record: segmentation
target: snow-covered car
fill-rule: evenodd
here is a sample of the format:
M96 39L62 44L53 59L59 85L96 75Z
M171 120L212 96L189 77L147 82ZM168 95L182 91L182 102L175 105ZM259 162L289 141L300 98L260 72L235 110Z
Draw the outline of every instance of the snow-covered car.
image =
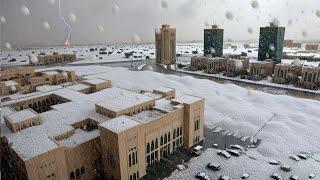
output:
M226 158L230 158L231 157L230 153L229 153L225 150L220 150L216 153L219 155Z
M290 155L290 158L296 161L300 161L300 158L296 155Z
M233 156L238 156L236 157L240 156L240 152L236 150L232 149L226 149L227 152Z
M221 170L221 166L219 164L215 163L208 163L207 165L207 169L208 168L212 170L217 171Z
M192 151L192 154L195 156L200 156L202 153L202 149L203 147L199 145L195 147L194 147Z
M309 174L309 179L314 179L316 175L312 173Z
M277 173L273 173L271 176L271 178L275 179L276 180L281 180L282 179L281 175Z
M306 154L300 153L301 154L297 154L297 155L300 159L307 160L308 156Z
M241 179L248 179L250 175L248 173L244 173L243 175L242 173Z
M210 180L210 178L203 172L199 173L194 176L198 179L203 180Z
M222 175L222 176L219 177L219 180L230 180L230 177Z
M230 145L231 150L232 149L239 150L243 151L244 149L242 146L238 145Z
M293 175L290 177L290 180L299 180L299 176Z
M282 165L281 167L281 171L282 170L286 172L288 172L292 170L292 168L290 166L286 165Z
M270 159L269 164L274 165L279 165L281 163L277 160L271 160Z

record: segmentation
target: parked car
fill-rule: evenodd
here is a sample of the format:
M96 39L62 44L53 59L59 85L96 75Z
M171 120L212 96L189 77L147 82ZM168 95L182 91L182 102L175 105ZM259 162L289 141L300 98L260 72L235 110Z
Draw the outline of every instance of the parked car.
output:
M274 165L279 165L281 163L279 161L275 160L271 160L270 159L269 164Z
M207 165L207 169L208 168L212 170L217 171L221 170L221 166L219 164L215 163L208 163Z
M301 153L297 155L297 156L301 159L307 160L308 158L309 157L305 154Z
M242 146L238 145L230 145L231 150L232 149L239 150L243 151L244 149Z
M230 180L230 177L222 175L223 176L220 176L219 180Z
M241 179L248 179L250 175L248 173L244 173L243 175L242 173Z
M314 179L316 175L312 173L309 174L309 179Z
M299 180L299 176L293 175L290 177L290 180Z
M277 174L279 173L274 173L271 175L271 179L272 178L276 180L281 180L282 179L281 175Z
M195 156L200 156L202 153L202 149L203 147L199 145L195 147L194 147L192 151L192 154Z
M231 157L230 153L226 152L228 151L222 150L220 150L216 153L219 155L226 158L230 158Z
M197 174L194 176L198 179L203 180L210 180L210 178L204 173L202 172Z
M232 149L227 149L225 150L233 156L238 156L236 157L240 156L240 152L236 150Z
M281 171L282 170L286 172L288 172L292 170L292 168L291 167L286 165L282 165L281 167Z
M300 161L300 158L298 156L294 155L290 155L290 158L296 161Z

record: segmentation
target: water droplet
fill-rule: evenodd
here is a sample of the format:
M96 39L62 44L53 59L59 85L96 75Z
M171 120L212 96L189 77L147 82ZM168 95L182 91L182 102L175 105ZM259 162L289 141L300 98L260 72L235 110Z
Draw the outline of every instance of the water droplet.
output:
M162 8L167 9L168 8L168 4L167 1L163 0L161 2L161 4Z
M280 25L280 21L276 18L273 18L271 22L272 22L274 26L279 26Z
M6 23L6 18L3 16L1 16L0 19L1 23Z
M20 11L21 9L21 13L25 16L29 16L30 14L30 10L28 8L28 6L27 8L24 4L22 7L21 5Z
M206 28L210 28L211 25L210 24L208 21L205 21L205 26Z
M320 17L320 9L317 9L316 11L316 15L319 19Z
M270 52L271 51L275 51L275 48L273 44L270 44L269 47Z
M76 23L77 19L75 15L76 14L70 13L69 16L69 20L74 23L75 21Z
M133 43L135 44L139 44L141 41L140 37L138 36L140 35L134 34L132 38Z
M255 9L258 9L259 7L259 2L256 0L252 0L251 3L251 7Z
M46 20L44 23L43 21L43 25L42 23L44 29L47 30L51 29L50 28L50 26L48 22Z
M214 48L210 48L210 52L211 54L215 54L216 50Z
M10 43L6 42L5 45L6 49L10 50L11 48L11 47Z
M104 32L104 27L102 25L98 25L97 28L100 33Z
M48 0L48 2L52 5L56 4L55 3L55 0Z
M302 35L305 39L308 35L309 34L305 31L302 31Z
M227 11L225 15L228 20L232 21L234 17L232 13L233 12Z
M291 26L292 24L292 19L288 20L288 26Z
M120 9L118 5L116 4L115 3L112 7L112 11L114 15L117 15L119 13Z
M253 30L250 26L247 30L249 34L253 34Z

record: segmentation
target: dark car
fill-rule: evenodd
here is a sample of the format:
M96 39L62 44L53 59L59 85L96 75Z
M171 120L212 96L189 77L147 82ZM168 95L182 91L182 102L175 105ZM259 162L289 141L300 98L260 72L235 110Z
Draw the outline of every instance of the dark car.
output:
M221 170L221 166L219 164L215 163L208 163L207 165L207 169L208 168L212 170L217 171Z
M226 149L227 152L233 156L240 156L240 152L236 150L232 149Z
M197 174L194 176L198 179L203 180L210 180L210 178L204 173L202 172Z

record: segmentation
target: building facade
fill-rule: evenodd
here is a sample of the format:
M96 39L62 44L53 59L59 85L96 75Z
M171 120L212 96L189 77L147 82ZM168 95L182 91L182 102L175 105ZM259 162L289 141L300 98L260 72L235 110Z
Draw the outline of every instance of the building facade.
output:
M170 65L175 64L176 60L176 29L171 27L168 25L162 25L162 28L158 31L155 32L155 36L156 54L156 62L162 64L166 65Z
M285 27L279 27L275 25L272 23L270 23L270 26L260 28L259 46L258 59L259 61L263 61L267 59L272 59L275 63L276 64L281 63L283 48L283 44L285 32Z
M168 156L182 146L189 148L193 147L204 139L204 99L190 95L175 96L175 90L167 87L158 88L153 91L143 91L139 93L115 87L97 88L97 92L83 93L83 89L87 89L90 81L91 86L110 84L108 80L94 79L86 79L80 84L73 85L66 88L11 101L2 105L0 149L2 165L9 167L17 179L91 179L98 178L118 180L122 179L133 180L138 179L146 175L146 169L164 157Z
M297 84L298 87L302 87L308 89L315 90L319 89L320 85L320 67L304 66L302 69L302 76L300 80Z
M204 29L204 56L219 57L221 57L223 54L223 42L224 30L219 28L218 27L217 25L213 25L211 29Z
M51 55L41 55L37 56L36 60L32 60L34 59L29 56L29 60L31 65L45 65L58 63L69 62L74 62L76 59L76 55L74 54L62 54L54 53Z
M291 83L295 84L299 79L299 75L300 77L302 73L302 66L297 66L289 64L276 64L274 70L274 72L272 78L272 82L280 84L286 84Z
M310 51L317 51L319 48L319 44L306 44L305 46L305 50Z
M274 62L272 60L268 60L266 61L262 61L250 62L249 67L249 73L247 78L251 80L260 80L267 77L267 76L271 76L273 74L274 66Z

